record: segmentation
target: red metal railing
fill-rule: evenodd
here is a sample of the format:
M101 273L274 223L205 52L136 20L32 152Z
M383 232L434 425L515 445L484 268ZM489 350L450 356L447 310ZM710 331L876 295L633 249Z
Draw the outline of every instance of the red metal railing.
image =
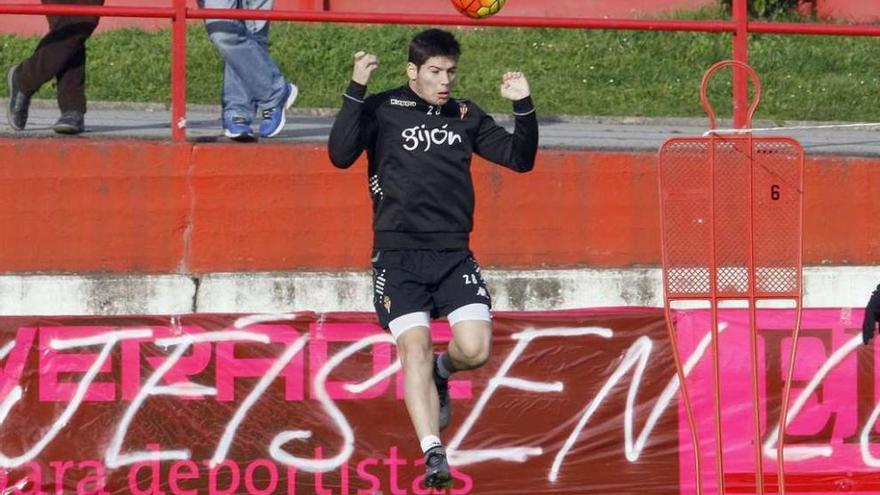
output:
M644 30L733 33L732 59L748 64L748 37L749 33L866 36L880 36L880 25L844 25L750 22L747 17L747 0L733 0L733 21L697 21L634 19L566 18L498 16L480 20L472 20L460 15L436 15L365 13L351 13L328 11L325 0L315 0L315 9L307 11L280 10L264 11L187 8L185 0L172 0L172 7L128 7L61 5L0 4L0 14L35 15L94 15L110 17L167 18L172 22L172 72L171 76L172 114L172 139L177 141L186 139L186 45L185 28L187 19L260 19L280 21L356 23L478 26L513 27L538 27L572 29ZM739 128L745 124L748 104L748 98L745 75L737 68L734 72L734 125Z

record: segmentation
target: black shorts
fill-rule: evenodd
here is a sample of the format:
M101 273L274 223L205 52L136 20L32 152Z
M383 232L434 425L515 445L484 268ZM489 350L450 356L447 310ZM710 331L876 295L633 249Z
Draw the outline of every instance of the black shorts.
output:
M426 311L434 318L447 315L454 310L470 304L485 304L491 308L491 298L481 273L480 268L471 251L465 250L376 250L372 258L374 299L374 306L382 327L387 329L391 320L407 314Z

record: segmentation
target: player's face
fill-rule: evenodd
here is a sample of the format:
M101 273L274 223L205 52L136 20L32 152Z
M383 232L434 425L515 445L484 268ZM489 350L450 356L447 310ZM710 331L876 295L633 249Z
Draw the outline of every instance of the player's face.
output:
M417 95L430 104L442 105L449 101L456 77L457 65L457 59L442 56L436 56L428 59L425 63L418 67L411 63L407 66L407 72L410 79L410 86Z

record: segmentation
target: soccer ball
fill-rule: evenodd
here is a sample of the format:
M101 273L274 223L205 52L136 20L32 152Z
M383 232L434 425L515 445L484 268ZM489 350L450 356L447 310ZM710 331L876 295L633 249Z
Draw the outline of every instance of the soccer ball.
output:
M506 2L506 0L451 0L454 7L463 14L469 17L479 19L493 15L500 11Z

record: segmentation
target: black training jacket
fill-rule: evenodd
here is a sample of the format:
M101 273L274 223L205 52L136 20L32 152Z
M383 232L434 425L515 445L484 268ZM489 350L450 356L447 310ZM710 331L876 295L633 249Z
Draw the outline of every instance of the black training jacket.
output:
M337 168L349 168L366 148L368 157L368 181L373 203L374 249L467 249L473 222L474 192L470 169L472 153L518 172L528 172L533 168L538 145L538 127L533 102L528 97L513 103L515 129L512 135L471 101L451 99L441 107L430 105L405 86L365 98L366 87L352 81L344 95L342 108L333 125L328 144L330 159Z

